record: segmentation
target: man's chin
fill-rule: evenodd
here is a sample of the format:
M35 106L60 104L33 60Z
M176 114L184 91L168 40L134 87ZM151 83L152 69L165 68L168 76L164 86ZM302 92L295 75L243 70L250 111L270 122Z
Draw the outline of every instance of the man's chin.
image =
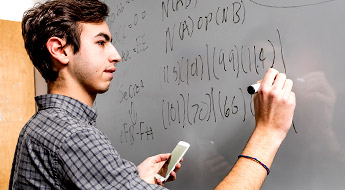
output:
M109 86L108 88L99 90L98 93L98 94L102 94L108 91L109 90Z

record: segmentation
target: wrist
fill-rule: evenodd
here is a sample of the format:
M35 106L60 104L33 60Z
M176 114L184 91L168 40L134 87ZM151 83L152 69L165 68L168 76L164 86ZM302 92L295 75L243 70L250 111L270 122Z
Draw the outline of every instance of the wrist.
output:
M242 153L242 154L254 157L258 159L264 163L269 167L270 167L277 152L281 144L285 138L285 135L280 133L274 133L261 128L256 128L250 138L245 148Z
M282 142L283 142L286 137L288 130L283 130L285 129L280 128L280 126L273 126L273 125L257 123L252 135L252 136L267 140L267 141L271 141L273 143L278 145L279 147Z

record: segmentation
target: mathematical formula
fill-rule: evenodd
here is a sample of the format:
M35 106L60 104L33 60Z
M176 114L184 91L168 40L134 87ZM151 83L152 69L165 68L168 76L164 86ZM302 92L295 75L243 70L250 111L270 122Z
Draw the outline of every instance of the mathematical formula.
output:
M116 45L127 44L120 51L123 63L130 64L141 64L141 57L148 56L155 62L156 54L167 57L165 61L155 65L160 71L155 79L159 79L159 83L162 93L169 92L173 89L174 92L157 99L160 113L151 116L155 119L161 118L161 125L153 126L147 119L141 119L140 115L135 106L142 96L147 94L146 86L151 84L142 78L130 83L120 84L118 88L118 94L121 98L119 103L128 105L127 121L122 124L120 136L120 142L132 145L141 142L154 140L158 128L162 128L167 131L172 128L183 128L195 126L205 123L216 123L221 120L234 119L239 119L243 122L254 115L252 96L246 94L246 87L236 87L235 91L229 92L214 85L215 81L231 80L235 83L250 75L262 75L269 67L280 67L287 71L281 34L279 29L270 29L270 35L250 44L245 44L233 42L221 47L208 38L192 53L187 53L173 57L178 47L186 45L197 36L205 35L212 31L224 28L240 27L246 24L248 11L243 0L218 1L211 4L208 8L197 11L201 4L201 0L167 0L157 1L154 7L160 7L160 17L161 27L150 27L150 31L144 26L151 25L151 20L156 18L151 9L147 9L143 6L136 10L129 13L125 11L134 1L123 1L117 4L109 19L112 34ZM198 97L192 92L193 86L199 86L201 82L208 88L198 89ZM158 42L153 44L151 32L156 32ZM160 50L149 55L151 49ZM126 17L125 22L120 22L122 17Z

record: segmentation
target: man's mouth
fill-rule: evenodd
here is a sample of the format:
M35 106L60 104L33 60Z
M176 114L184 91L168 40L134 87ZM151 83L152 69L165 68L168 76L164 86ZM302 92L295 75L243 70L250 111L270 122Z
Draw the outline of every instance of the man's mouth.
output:
M112 67L110 68L105 70L105 72L112 73L116 71L116 67Z

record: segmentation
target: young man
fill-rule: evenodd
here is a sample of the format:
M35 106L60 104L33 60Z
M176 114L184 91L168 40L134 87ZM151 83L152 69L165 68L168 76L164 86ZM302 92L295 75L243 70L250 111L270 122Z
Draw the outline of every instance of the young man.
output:
M19 136L12 168L9 189L162 189L162 183L153 178L170 154L163 154L154 156L147 159L137 167L132 163L121 158L108 139L95 125L96 113L92 106L97 94L107 92L115 70L115 64L121 60L120 56L111 43L111 35L107 25L104 21L109 12L106 5L96 0L57 0L49 1L30 10L25 13L22 24L23 34L26 49L34 65L40 72L47 82L49 94L36 97L38 111L23 128ZM274 69L269 69L264 78L259 92L255 97L256 127L243 153L257 158L269 168L272 163L273 159L291 124L295 103L295 95L291 92L292 82ZM265 178L267 169L247 158L240 158L230 173L217 188L222 189L259 189ZM182 165L178 164L169 181L176 180L176 173Z
M116 69L115 64L121 60L120 55L111 43L111 35L107 25L104 20L108 14L108 7L103 3L93 0L57 0L47 2L30 10L25 13L22 24L22 31L26 49L33 63L45 79L48 86L48 94L36 98L38 111L21 131L17 145L12 169L9 187L11 189L155 189L163 187L156 185L155 175L170 154L163 154L151 157L137 167L132 163L121 158L105 135L95 127L96 113L92 106L98 93L103 93L107 91ZM181 167L178 163L176 171L172 173L171 180L175 180L176 176L175 172Z

